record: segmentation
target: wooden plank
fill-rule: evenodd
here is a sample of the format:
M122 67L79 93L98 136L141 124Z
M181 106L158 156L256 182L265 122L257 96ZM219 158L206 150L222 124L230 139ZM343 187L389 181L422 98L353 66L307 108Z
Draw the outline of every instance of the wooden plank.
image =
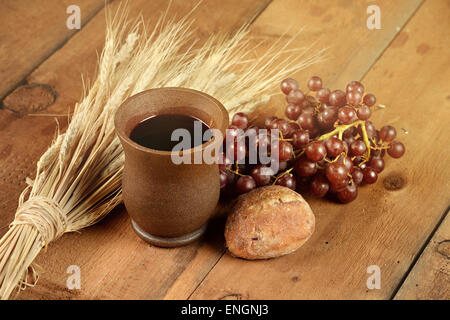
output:
M377 1L376 5L380 6L381 16L381 29L369 30L366 25L366 21L369 15L365 12L369 4L366 2L334 1L332 6L328 0L275 0L252 26L252 35L256 40L267 39L273 40L282 35L298 36L292 47L312 47L311 51L326 48L325 61L319 64L313 65L306 69L292 75L295 79L304 80L302 86L306 86L307 79L314 74L319 74L325 80L327 85L333 88L343 88L352 79L360 79L376 61L408 20L420 6L423 0L405 1ZM283 108L271 107L267 106L260 111L260 119L275 113L279 116L284 116ZM277 95L273 100L271 105L284 104L284 97ZM260 52L272 43L268 41L267 45L260 47ZM277 90L279 86L274 86Z
M114 212L103 222L78 234L67 235L50 246L47 252L40 255L37 262L44 270L38 286L22 293L19 297L35 299L48 298L60 299L67 298L162 298L167 294L171 296L187 297L204 277L224 251L221 242L216 241L215 232L208 234L206 244L199 242L188 247L165 250L149 246L137 237L131 229L127 214L122 208ZM19 194L25 185L25 176L33 177L36 162L49 144L57 127L53 117L33 116L20 116L7 110L0 110L0 131L2 138L0 142L0 227L0 236L4 233L8 224L13 218ZM67 113L79 99L82 91L80 73L93 75L96 66L97 52L102 49L105 26L104 17L102 11L27 78L27 83L36 83L47 86L56 92L56 102L40 113ZM233 0L227 1L211 0L203 3L193 14L200 39L220 30L227 32L235 30L258 15L268 4L269 0ZM145 18L154 22L169 4L164 0L146 1L130 1L130 17L136 17L141 10ZM66 287L66 270L69 265L81 266L82 289L70 291ZM172 2L169 14L180 17L190 11L197 1L176 0ZM176 293L170 290L177 279L185 270L190 274L185 276L182 285L178 281ZM58 117L62 129L66 124L66 117ZM118 2L112 2L113 11L118 6Z
M447 211L446 216L436 232L400 288L394 298L398 300L403 299L415 300L419 299L450 300L450 218Z
M0 20L2 24L0 31L0 80L0 100L13 89L37 66L41 63L59 47L63 45L74 34L79 30L69 30L66 25L66 21L69 16L66 12L68 6L74 4L71 0L52 0L38 1L16 0L5 0L0 3ZM76 2L80 9L82 27L106 4L104 0L81 0Z
M296 253L273 260L251 262L237 259L225 254L190 298L195 299L210 298L291 299L387 299L391 297L417 254L423 246L449 204L450 151L447 146L450 139L447 122L450 116L450 97L448 91L450 49L447 45L450 20L447 0L425 2L372 67L373 56L369 58L367 68L361 68L361 62L351 57L347 60L331 59L328 63L310 68L319 74L333 74L332 85L342 83L339 79L346 74L348 80L357 79L369 70L363 81L369 91L376 93L379 102L387 105L387 109L376 112L372 117L375 124L391 124L398 128L399 139L405 142L407 149L405 156L398 160L388 159L386 168L376 185L361 188L357 200L345 206L306 196L316 215L316 231L310 240ZM362 47L352 35L359 32L365 25L346 26L345 22L354 20L335 13L339 19L328 39L336 38L334 51L338 55L351 54L360 50L381 52L382 48L372 48L373 39L363 40L366 45ZM272 11L272 6L261 16L256 25L265 30L276 24L276 17L282 17L287 24L288 9L279 4L280 10ZM380 266L381 273L381 289L370 290L365 286L368 278L367 268L372 265ZM387 29L385 19L388 12L382 8L384 29L376 32L390 32L395 35L395 25L401 26L408 18L398 19ZM304 71L301 79L306 79L312 74ZM433 21L441 21L440 26L436 28ZM351 39L339 38L340 33ZM304 17L295 17L301 21L305 21Z

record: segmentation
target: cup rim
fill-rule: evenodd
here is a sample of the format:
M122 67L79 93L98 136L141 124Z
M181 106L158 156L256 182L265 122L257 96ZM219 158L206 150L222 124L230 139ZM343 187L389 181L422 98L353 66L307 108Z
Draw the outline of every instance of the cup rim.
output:
M143 152L165 156L170 156L175 151L166 151L145 147L135 142L125 133L124 126L119 124L119 117L129 103L133 100L143 95L147 95L158 91L169 92L177 91L199 96L207 100L218 108L221 116L216 127L210 127L210 129L219 129L225 138L225 131L228 126L229 118L228 112L223 105L223 104L213 97L203 92L189 88L179 87L162 87L160 88L154 88L143 91L129 97L119 106L114 115L114 122L116 134L124 141L135 149ZM211 137L213 138L202 144L186 150L180 151L182 155L187 155L204 150L210 145L214 143L223 143L215 141L215 137ZM144 117L141 121L146 119Z

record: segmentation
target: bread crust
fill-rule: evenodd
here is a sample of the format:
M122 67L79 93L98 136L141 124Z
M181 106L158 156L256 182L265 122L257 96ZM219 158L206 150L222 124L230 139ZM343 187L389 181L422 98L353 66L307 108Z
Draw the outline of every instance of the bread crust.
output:
M310 207L300 194L288 188L280 186L270 186L256 189L239 197L227 219L225 230L226 245L230 253L235 256L246 259L268 259L292 253L305 243L311 236L315 227L315 217Z

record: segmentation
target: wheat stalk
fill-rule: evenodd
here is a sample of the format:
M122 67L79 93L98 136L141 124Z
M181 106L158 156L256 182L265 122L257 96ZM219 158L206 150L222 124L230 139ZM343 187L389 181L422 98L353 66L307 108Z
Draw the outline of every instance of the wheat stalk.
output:
M270 47L261 58L248 57L254 48L249 38L247 25L240 29L233 37L213 36L199 48L194 50L193 21L186 17L180 20L164 21L166 14L162 15L150 33L141 18L130 22L127 18L127 8L119 9L114 15L107 11L106 16L107 25L105 45L99 60L97 77L90 87L85 85L85 96L76 106L66 133L60 134L37 163L36 177L24 191L19 200L19 206L10 228L0 241L0 297L7 300L15 289L22 289L35 284L38 276L32 263L42 249L65 233L78 230L96 223L121 202L121 180L124 157L120 144L114 132L113 116L118 107L129 96L150 88L168 86L181 86L203 91L217 98L232 113L239 110L250 111L270 96L270 89L290 73L301 69L319 60L322 52L306 55L308 49L291 51L287 58L280 60L288 51L289 40L283 44L281 40Z

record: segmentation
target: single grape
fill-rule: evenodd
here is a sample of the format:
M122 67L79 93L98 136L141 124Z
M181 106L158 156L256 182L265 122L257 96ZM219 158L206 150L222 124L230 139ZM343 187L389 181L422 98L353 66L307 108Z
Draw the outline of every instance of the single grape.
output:
M301 129L300 130L296 130L292 135L292 139L293 139L292 143L294 147L294 149L299 149L305 146L309 143L309 132Z
M270 130L275 129L279 129L279 124L284 122L285 121L287 120L283 119L279 119L277 118L272 121L267 129Z
M317 174L313 179L311 182L310 186L310 190L313 195L317 197L322 197L326 195L329 190L330 186L328 181L326 177L322 174Z
M354 108L347 106L343 106L345 107L341 107L338 112L338 117L339 121L343 124L349 124L357 120L357 116L356 112Z
M293 155L293 148L292 144L287 141L280 141L279 144L279 152L278 157L280 161L288 161Z
M312 141L306 146L305 153L308 158L309 159L314 162L316 162L320 161L325 158L326 154L327 156L327 151L325 146L323 142L321 141Z
M363 99L363 103L367 106L370 107L374 105L375 105L376 101L376 96L370 93L368 94L366 94Z
M341 154L344 150L344 146L343 141L335 137L331 137L333 138L327 139L325 142L324 141L327 152L328 157L333 158Z
M350 157L348 156L342 156L338 158L337 163L340 163L345 165L348 171L349 172L351 173L353 169L353 163Z
M352 81L346 85L346 91L347 93L352 92L358 92L361 94L365 93L364 92L364 86L358 81Z
M357 167L354 167L352 173L351 173L353 181L356 185L360 185L362 183L364 175L361 169Z
M287 129L288 127L286 134L283 136L286 138L292 138L293 134L297 131L300 130L300 126L297 123L293 122L288 122L287 125Z
M294 169L295 171L299 177L310 177L314 175L317 171L317 167L316 163L311 161L305 157L300 157L302 158L297 159L294 164Z
M315 126L315 119L313 115L308 113L303 113L299 116L298 121L298 123L302 129L307 130L312 130Z
M346 93L341 90L335 90L329 94L329 101L330 105L338 107L341 107L345 105L346 101Z
M380 157L372 157L368 164L368 166L374 168L377 173L381 173L384 169L385 165L384 160Z
M302 106L301 105L302 110L301 114L308 114L313 115L315 110L315 107L310 105L308 104L310 103L306 103L306 105Z
M349 172L348 168L343 164L338 162L331 162L333 163L329 163L326 167L326 176L329 181L333 184L335 184L342 180L346 178Z
M294 190L296 189L296 182L295 178L288 174L285 174L278 178L275 184L278 185L286 187L291 189Z
M267 129L270 129L272 122L276 120L278 118L274 116L269 116L271 117L266 118L264 123L264 127Z
M271 129L278 129L281 133L283 137L288 134L289 129L288 122L287 120L283 119L278 119L273 122L273 128Z
M356 185L354 184L348 184L343 190L338 192L337 195L338 199L343 203L348 203L356 199L356 198L358 194L358 189Z
M219 174L220 182L220 189L222 189L228 184L229 180L228 174L226 172L222 171L220 171L220 176Z
M323 108L323 109L317 116L317 122L322 129L331 129L336 121L338 117L336 109L333 107L329 107L327 108Z
M245 113L239 112L235 114L234 115L232 119L232 125L233 125L241 129L245 130L248 126L249 121L248 117Z
M293 90L297 90L299 87L299 85L297 81L291 78L287 78L281 82L281 89L284 94L287 95Z
M317 99L322 103L328 103L329 101L330 91L331 90L327 88L323 88L319 90L318 90L316 94Z
M311 77L307 84L308 88L312 91L317 91L321 89L322 87L322 80L321 78L317 76L312 76L314 77Z
M297 89L295 90L291 90L287 96L286 97L286 101L290 104L300 105L301 103L305 98L303 92Z
M357 110L357 115L360 120L365 120L369 119L371 115L371 111L369 107L365 105L361 105Z
M258 186L264 186L269 184L271 179L271 178L274 174L273 170L269 167L262 165L257 165L251 170L251 175L255 181Z
M321 134L320 128L318 126L314 126L312 129L308 130L309 134L311 139L315 139L317 137Z
M379 138L384 141L386 142L390 142L394 140L395 139L397 134L395 128L392 126L388 125L382 127L379 132Z
M339 192L345 189L349 183L349 179L350 178L346 177L345 178L335 183L330 183L330 191L335 192Z
M368 166L367 166L362 170L363 176L363 182L367 184L372 184L376 182L378 177L378 175L375 169Z
M347 145L347 150L349 150L348 146L349 146L355 141L356 141L355 137L354 136L350 136L348 137L344 137L343 140Z
M230 186L230 185L235 183L237 180L238 175L237 175L229 170L224 170L226 171L221 171L227 174L228 178L228 186Z
M249 192L255 188L256 188L256 183L254 179L250 176L246 175L239 177L238 181L237 179L236 188L238 193L243 194Z
M361 102L362 98L362 94L358 91L351 91L347 93L346 98L347 101L349 105L356 106Z
M364 154L367 150L367 146L365 144L362 140L357 140L350 144L350 151L353 156L360 156Z
M298 105L290 104L286 107L285 112L285 114L288 119L293 120L297 120L301 113L301 107Z
M352 136L356 135L356 131L355 127L350 127L344 131L343 134L343 138L354 137Z
M402 157L405 152L405 147L402 142L397 141L393 141L390 145L389 150L388 148L387 152L390 156L394 158L398 158Z

